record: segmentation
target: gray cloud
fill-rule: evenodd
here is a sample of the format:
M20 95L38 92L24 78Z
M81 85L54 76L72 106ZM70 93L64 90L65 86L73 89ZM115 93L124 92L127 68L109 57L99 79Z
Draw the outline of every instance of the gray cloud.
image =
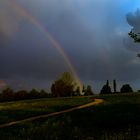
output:
M10 2L9 0L3 0L5 1L0 1L0 30L1 34L3 33L4 35L8 37L12 37L14 33L18 30L18 24L20 23L21 19L21 17L13 3L14 2Z
M94 1L88 0L87 1L83 0L80 1L76 0L50 0L46 1L42 0L41 1L35 0L19 0L29 12L41 22L44 27L48 29L53 36L61 45L69 57L70 60L83 81L90 81L90 84L95 81L101 84L103 82L109 79L111 80L115 78L122 82L130 82L138 80L140 78L139 73L139 60L135 57L136 53L132 51L134 43L130 39L127 34L130 28L127 24L125 18L126 12L122 6L127 0L125 2L108 0L103 1L95 0ZM58 75L69 69L59 52L54 48L46 36L47 35L27 19L21 20L22 16L16 12L8 14L3 21L8 18L12 23L10 25L8 20L4 21L8 24L6 29L13 28L13 30L8 29L8 34L12 34L13 40L8 44L3 44L3 46L10 46L0 48L0 62L1 66L0 73L0 77L6 79L12 85L16 85L16 83L21 83L20 85L27 87L28 86L33 87L33 85L40 87L45 87L45 83L49 83L58 77ZM127 17L129 21L132 25L131 13ZM2 28L6 34L7 32L0 23L0 29ZM16 13L16 18L9 19L8 17L12 15L13 18ZM9 9L5 7L5 12ZM7 40L4 36L3 40ZM97 90L96 87L93 89Z
M130 12L126 15L126 19L128 23L131 27L134 33L139 33L140 31L140 9L138 9L133 13L134 12ZM131 51L135 52L139 52L140 50L140 44L135 42L134 43L134 39L128 36L126 38L125 36L124 43L126 48Z
M127 16L127 20L129 24L129 25L133 27L133 31L137 33L140 32L140 9L137 9L135 13L128 13Z

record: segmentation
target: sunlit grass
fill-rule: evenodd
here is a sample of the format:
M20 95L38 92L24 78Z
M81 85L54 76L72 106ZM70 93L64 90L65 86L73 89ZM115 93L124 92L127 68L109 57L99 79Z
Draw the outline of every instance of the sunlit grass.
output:
M140 115L140 94L132 94L109 95L98 96L95 98L101 98L105 100L105 103L95 106L89 107L84 109L76 110L72 112L66 113L57 116L46 118L48 119L42 119L31 122L27 122L1 129L0 130L1 139L12 140L28 140L26 139L35 140L41 139L44 140L125 140L123 139L131 140L135 140L140 139L140 119L139 121ZM74 104L77 102L85 102L88 99L83 97L78 99L79 98L52 99L53 101L60 100L61 103L67 105L67 100L70 104ZM88 101L94 99L90 98ZM31 101L26 101L29 102Z
M94 97L96 98L100 98L104 99L104 103L99 105L77 110L67 113L61 114L57 116L41 119L34 121L26 122L8 127L1 129L0 130L1 139L12 140L28 140L26 139L35 140L39 140L37 139L44 140L85 140L125 140L123 139L132 140L136 140L140 139L140 119L139 121L140 115L140 94L134 94L124 94L104 95ZM62 104L67 106L67 101L69 102L68 104L80 104L89 101L93 100L93 98L85 98L72 98L50 99L55 102L51 102L52 104L56 102L57 106L57 100L59 100ZM31 101L23 101L23 103L28 102L33 102ZM36 104L33 105L36 106ZM56 110L54 105L55 110Z
M82 98L76 97L72 97L68 98L58 98L40 99L29 100L19 101L3 103L0 103L0 122L1 124L12 121L17 120L19 120L34 116L51 113L52 112L58 111L66 109L83 104L93 101L93 97L89 97L85 98L81 97Z

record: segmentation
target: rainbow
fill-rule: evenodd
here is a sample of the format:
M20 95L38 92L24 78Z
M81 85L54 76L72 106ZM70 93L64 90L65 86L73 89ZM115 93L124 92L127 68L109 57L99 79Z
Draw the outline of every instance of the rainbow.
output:
M12 4L14 4L14 8L16 8L16 9L19 13L20 14L25 18L27 19L45 34L46 38L48 38L51 43L53 46L54 47L55 47L63 58L69 68L71 72L75 78L77 83L80 87L80 90L82 90L83 85L80 79L80 78L77 73L74 66L72 64L69 58L65 52L65 51L61 45L51 34L43 24L30 13L19 3L15 0L12 0Z

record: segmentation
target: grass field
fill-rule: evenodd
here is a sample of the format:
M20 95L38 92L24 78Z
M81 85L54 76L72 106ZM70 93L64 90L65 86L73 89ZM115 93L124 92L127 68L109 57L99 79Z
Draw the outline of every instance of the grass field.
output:
M18 101L12 102L0 103L0 124L1 124L17 120L21 120L29 117L36 116L44 114L48 114L54 112L70 108L80 105L93 101L93 98L89 97L84 98L82 97L70 97L68 98L54 98L38 99L28 100Z
M112 95L103 95L95 98L101 98L106 101L102 104L71 112L48 118L26 123L24 123L12 126L6 128L0 129L0 134L1 140L39 140L37 139L44 140L140 140L140 94L135 94ZM92 98L89 99L85 98L70 98L65 99L65 98L59 99L47 99L48 101L53 100L52 103L53 104L57 103L53 110L53 105L51 106L53 111L61 109L66 107L74 106L78 104L81 104L94 99ZM41 103L43 108L43 100L35 100L39 102L38 105L34 105L31 103L35 101L22 101L22 102L29 105L22 107L24 111L25 110L32 109L32 104L35 108L39 108ZM16 106L17 102L13 103L9 103L4 105L9 109L14 107L11 106L8 108L8 104L12 104L15 108L19 109ZM7 112L7 115L10 116L10 112ZM68 106L67 102L72 102ZM60 104L61 107L56 108ZM63 100L68 100L66 102ZM62 100L62 105L61 103Z

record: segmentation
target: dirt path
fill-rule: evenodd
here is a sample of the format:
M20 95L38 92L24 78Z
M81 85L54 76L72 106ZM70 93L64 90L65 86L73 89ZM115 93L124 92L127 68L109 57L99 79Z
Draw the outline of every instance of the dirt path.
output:
M0 128L2 128L10 126L17 124L24 123L24 122L33 121L38 119L45 118L58 115L61 114L70 112L76 110L88 107L95 105L96 105L100 104L104 102L103 99L95 99L94 102L88 103L87 104L76 107L70 108L72 109L68 109L61 111L52 113L44 115L37 116L35 117L31 117L23 120L15 121L8 123L7 123L0 125Z

